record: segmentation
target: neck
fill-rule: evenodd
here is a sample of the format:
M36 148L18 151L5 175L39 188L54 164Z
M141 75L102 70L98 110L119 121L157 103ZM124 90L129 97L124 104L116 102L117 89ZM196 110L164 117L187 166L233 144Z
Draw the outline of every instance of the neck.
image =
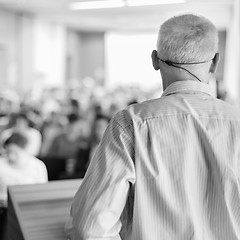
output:
M163 90L164 90L170 85L175 82L180 81L185 81L187 80L200 82L198 80L193 77L183 76L178 75L176 76L170 76L162 77L163 85Z
M161 72L163 84L163 89L165 90L168 86L174 82L179 81L185 81L187 80L201 82L208 83L208 77L200 71L198 71L195 69L187 69L188 71L181 69L172 67L162 71ZM192 74L188 73L191 72Z

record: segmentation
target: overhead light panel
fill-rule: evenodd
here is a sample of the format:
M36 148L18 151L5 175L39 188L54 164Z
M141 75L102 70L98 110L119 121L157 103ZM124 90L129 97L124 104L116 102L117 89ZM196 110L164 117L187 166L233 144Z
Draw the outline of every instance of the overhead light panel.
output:
M127 0L127 5L130 6L145 6L156 5L169 4L173 4L184 3L187 1L185 0Z
M78 10L97 9L114 8L118 8L127 6L131 7L138 6L149 6L154 5L169 4L173 4L184 3L187 1L185 0L101 0L97 1L90 1L72 2L70 5L70 9L73 10Z
M112 8L124 7L125 6L125 2L121 0L104 0L100 1L94 1L78 2L74 2L70 4L70 9L73 10L80 10L95 9Z

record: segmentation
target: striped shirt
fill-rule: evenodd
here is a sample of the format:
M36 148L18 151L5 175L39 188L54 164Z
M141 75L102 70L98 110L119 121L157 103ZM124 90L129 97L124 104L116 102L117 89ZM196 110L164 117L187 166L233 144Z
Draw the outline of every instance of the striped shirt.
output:
M240 240L240 111L230 105L212 96L208 84L192 81L176 81L165 90L160 98L133 105L119 112L113 117L93 158L83 182L74 198L68 223L67 232L72 240L102 239L153 240Z

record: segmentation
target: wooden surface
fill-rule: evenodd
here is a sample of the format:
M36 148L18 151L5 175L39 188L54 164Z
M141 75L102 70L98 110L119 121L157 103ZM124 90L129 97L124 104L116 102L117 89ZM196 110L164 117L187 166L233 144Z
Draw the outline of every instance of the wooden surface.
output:
M70 212L70 208L73 197L75 194L81 183L82 179L77 179L75 180L68 180L54 181L44 184L22 185L9 187L9 197L8 230L9 240L59 240L66 239L64 231L64 225Z

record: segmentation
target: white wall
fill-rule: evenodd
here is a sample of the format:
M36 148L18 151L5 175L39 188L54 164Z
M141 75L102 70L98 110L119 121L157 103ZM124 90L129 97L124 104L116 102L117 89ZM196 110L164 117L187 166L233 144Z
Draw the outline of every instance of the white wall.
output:
M18 68L17 61L17 50L16 41L17 19L17 15L7 11L0 10L0 79L1 87L15 84L17 80L17 72Z
M36 18L33 20L33 61L34 81L40 85L41 83L45 86L50 86L48 87L56 86L60 86L64 85L65 81L65 67L66 45L66 27L46 21L42 19Z
M66 80L68 81L77 80L77 81L81 79L83 70L82 69L82 65L83 60L81 52L82 52L82 43L81 39L80 34L79 32L68 29L67 32L66 59Z
M37 18L30 14L16 13L4 10L0 10L0 79L1 89L5 87L15 89L20 93L26 93L33 88L38 89L44 85L47 86L60 86L65 83L66 55L66 30L64 26Z
M238 0L235 0L235 4L233 10L232 18L228 29L227 28L226 50L225 66L224 77L224 83L229 93L230 97L237 106L240 106L240 82L239 84L240 78L240 44L240 16L239 18L240 12L240 4Z
M80 81L87 77L93 78L100 82L104 82L105 75L104 68L105 70L104 51L104 33L102 32L88 33L90 32L79 32L75 30L68 29L67 40L67 77L66 81L72 80L76 80Z
M80 80L86 77L99 78L97 79L104 82L104 33L99 32L95 33L81 32L74 30L67 30L66 26L55 23L30 14L16 13L4 10L0 10L0 83L3 90L3 86L14 88L20 93L25 94L34 88L34 94L38 94L43 87L63 86L67 80L75 79Z
M24 93L27 92L31 89L34 82L33 79L33 56L32 52L33 46L33 19L31 15L22 14L18 14L16 18L17 22L15 23L17 24L16 39L15 41L17 49L17 78L15 83L14 84L15 88L19 91L18 92Z
M106 49L105 53L106 65L106 69L107 85L110 87L114 87L115 85L130 86L140 86L146 88L152 88L156 86L161 87L161 77L159 71L155 71L152 65L151 54L154 49L156 49L157 37L157 32L132 33L110 32L105 36L105 43Z

